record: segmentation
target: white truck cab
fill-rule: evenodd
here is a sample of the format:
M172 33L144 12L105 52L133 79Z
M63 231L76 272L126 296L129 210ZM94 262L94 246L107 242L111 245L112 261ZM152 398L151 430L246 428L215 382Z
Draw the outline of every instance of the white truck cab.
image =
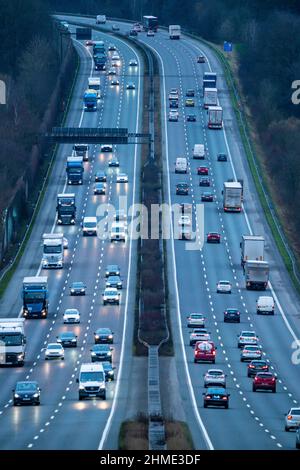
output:
M92 397L106 399L106 392L105 375L102 363L83 363L80 368L79 377L76 382L79 384L79 400L83 400L83 399Z

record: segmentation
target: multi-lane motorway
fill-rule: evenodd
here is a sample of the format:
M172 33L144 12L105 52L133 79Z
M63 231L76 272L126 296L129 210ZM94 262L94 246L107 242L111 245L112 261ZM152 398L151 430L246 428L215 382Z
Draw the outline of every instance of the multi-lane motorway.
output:
M217 231L221 234L221 243L217 245L204 244L203 250L187 250L185 241L170 239L168 243L169 286L171 294L171 315L179 389L172 391L180 396L187 421L193 436L196 448L223 449L295 449L295 435L284 431L284 415L292 406L299 407L298 366L292 363L292 342L299 337L298 313L300 305L269 231L250 176L221 67L210 48L184 35L180 41L171 41L166 31L160 30L153 38L139 32L138 40L149 45L157 55L161 74L165 202L172 204L186 202L193 205L194 217L196 204L200 202L201 190L196 170L199 163L191 158L194 143L205 143L207 164L215 201L204 205L204 232ZM132 319L131 314L134 296L135 242L128 239L125 245L113 244L94 237L83 238L78 222L75 227L63 230L69 241L66 265L61 271L49 271L50 314L47 320L26 321L28 347L25 367L18 369L0 369L1 392L0 397L0 449L93 449L98 447L111 448L116 445L115 428L125 415L124 404L130 397L130 388L138 385L128 382L131 352ZM83 113L82 108L82 94L87 85L87 77L94 73L90 54L83 45L75 43L82 61L67 122L69 126L98 127L126 127L133 132L138 131L140 123L142 80L142 63L133 49L119 39L95 32L93 36L116 44L122 59L119 75L120 85L119 89L110 86L109 78L103 75L103 95L96 113ZM65 190L65 161L71 150L70 146L65 145L60 147L41 210L22 260L1 302L1 316L16 316L21 308L20 289L23 276L37 274L41 259L41 236L45 231L62 230L54 226L56 194ZM121 162L121 169L129 174L129 185L116 186L115 173L108 170L107 196L94 196L92 189L94 171L106 168L107 158L97 147L91 148L91 161L85 164L84 186L75 187L79 219L85 215L95 215L100 202L117 203L118 195L127 195L129 205L138 198L139 151L137 147L118 146L116 152ZM194 363L185 316L192 312L205 313L206 325L217 348L216 367L227 373L227 388L230 394L230 409L203 408L203 373L211 366ZM116 370L116 382L108 384L107 401L78 401L76 378L80 364L89 359L95 327L110 326L115 333L113 360ZM266 254L271 270L269 290L276 300L276 316L257 316L255 309L256 292L246 291L240 261L240 239L245 234L265 235ZM277 393L252 392L252 381L247 376L247 366L240 361L240 352L237 346L237 335L242 330L256 330L271 371L277 374ZM66 350L65 362L45 362L43 350L48 342L54 340L58 333L66 329L62 322L63 309L77 305L82 317L80 325L72 327L79 339L77 350ZM208 130L201 89L203 72L211 70L218 74L219 99L224 111L224 130ZM101 305L105 265L119 263L125 286L120 307ZM42 405L38 407L12 407L11 392L16 380L37 379L42 391ZM244 178L244 206L241 214L224 214L222 208L222 184L229 178ZM168 122L168 94L171 87L179 90L179 122ZM186 122L185 94L188 87L196 90L195 105L196 122ZM70 297L68 285L77 279L87 284L87 296L79 298ZM226 307L237 307L241 312L241 324L224 324L223 312ZM187 175L175 174L174 163L177 156L187 156L190 170ZM225 278L233 283L232 295L216 294L216 282ZM190 184L189 196L176 196L175 186L181 180ZM137 58L140 66L132 71L127 67L130 58ZM218 152L228 153L228 163L216 162ZM126 91L125 86L128 80L136 83L135 93ZM206 55L206 63L198 64L195 59L201 53ZM121 32L127 32L130 26L119 22ZM200 220L194 219L194 226L200 235ZM84 18L82 22L94 24L94 20Z

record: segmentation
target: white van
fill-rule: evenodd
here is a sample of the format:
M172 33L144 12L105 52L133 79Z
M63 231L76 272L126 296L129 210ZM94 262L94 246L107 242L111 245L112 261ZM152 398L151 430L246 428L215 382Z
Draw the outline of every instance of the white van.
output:
M178 157L177 159L176 157L175 169L175 173L187 173L187 159L184 157Z
M105 24L106 22L106 15L97 15L96 18L96 24Z
M196 159L205 159L205 148L203 144L196 144L194 145L193 154L193 158Z
M260 296L257 300L256 306L257 314L263 314L274 315L275 304L272 296Z
M83 235L97 235L97 217L84 217L82 225Z
M105 375L102 363L83 363L80 368L79 377L76 382L79 384L79 400L91 397L99 397L106 400L106 392Z

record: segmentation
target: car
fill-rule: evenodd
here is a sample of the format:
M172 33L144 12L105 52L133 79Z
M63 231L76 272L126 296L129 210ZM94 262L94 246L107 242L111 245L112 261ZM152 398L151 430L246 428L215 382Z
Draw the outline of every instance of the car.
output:
M123 222L113 222L111 226L110 237L110 241L113 242L120 242L118 241L125 242L126 240L126 232L127 228Z
M110 84L112 88L114 86L119 86L120 82L119 84L119 80L115 79L113 79Z
M153 37L155 35L153 30L148 30L147 33L148 38L149 37Z
M80 282L72 282L72 284L70 286L70 295L72 296L81 295L85 295L86 291L86 286L83 282L79 281Z
M179 107L178 100L176 99L173 99L169 100L169 107L172 109L177 109Z
M214 197L213 193L206 191L207 192L202 192L201 197L201 201L204 202L212 202L214 201Z
M85 45L88 46L93 46L94 42L93 40L86 40Z
M175 111L173 110L169 112L168 120L172 122L177 122L179 118L179 114L178 111Z
M207 388L207 387L220 386L226 388L226 374L220 369L209 369L204 375L204 387Z
M194 107L195 105L194 99L191 98L187 98L185 101L185 106L188 107Z
M105 182L107 181L107 177L104 171L97 171L95 174L95 182Z
M209 173L209 168L205 166L201 166L197 168L197 174L200 175L208 175Z
M112 68L108 70L107 75L109 76L113 76L117 75L117 73L115 69Z
M41 390L38 385L37 381L18 381L16 384L14 389L12 390L13 394L13 402L14 406L23 405L27 404L40 405L40 394Z
M253 380L252 391L255 392L258 390L269 390L273 392L274 393L276 393L276 379L275 375L269 372L260 372L258 373L257 373Z
M114 338L114 334L111 330L110 328L98 328L94 333L94 338L95 344L101 344L106 343L113 344Z
M169 93L169 100L175 99L178 100L179 98L179 92L177 88L171 88L170 92Z
M120 301L120 294L118 291L118 289L109 287L110 288L105 288L104 292L102 293L103 305L110 304L115 304L119 305Z
M202 177L201 179L200 177L199 186L202 187L209 187L210 185L210 179L207 177Z
M231 294L232 289L232 285L230 281L224 280L220 280L217 284L217 293L226 293Z
M111 362L107 361L103 361L102 363L104 372L105 374L105 380L108 381L114 381L114 373L115 367L112 366Z
M62 345L58 343L49 343L46 348L45 353L45 360L54 359L59 359L64 360L64 349Z
M136 59L131 59L129 62L129 66L131 67L135 67L138 66L138 63Z
M129 36L135 37L138 36L138 32L134 29L131 29L129 32Z
M127 90L135 90L136 87L134 83L132 82L131 82L127 84L126 87Z
M197 118L196 120L196 115L194 114L188 114L186 120L189 122L196 122Z
M111 147L113 146L108 144L105 144L101 145L101 152L112 152L113 147Z
M243 330L238 336L238 348L240 348L244 346L245 345L256 345L258 342L258 338L255 332L256 331L247 331Z
M192 235L191 228L190 226L183 226L185 225L181 226L180 227L178 235L178 239L183 240L191 240Z
M205 61L205 56L203 55L199 55L197 58L197 63L205 63L206 59Z
M74 308L68 308L70 309L66 309L63 316L63 322L66 323L80 323L80 314L78 309Z
M118 25L117 24L113 24L112 27L112 31L119 31L120 29Z
M112 354L113 348L106 344L95 344L90 351L91 351L91 362L102 361L107 361L111 362L112 360Z
M296 429L300 427L300 408L298 407L292 407L294 408L290 408L287 414L285 414L285 431L289 431L292 429Z
M108 51L116 51L117 49L115 45L113 44L109 44L108 49Z
M61 344L64 348L67 347L77 347L77 337L75 333L70 331L60 332L59 334L56 338L57 343Z
M120 166L119 159L118 161L117 157L113 157L110 161L109 159L108 166L111 167L118 167Z
M105 195L106 193L106 184L102 182L97 182L96 184L95 182L93 189L94 195Z
M63 247L64 249L68 249L69 243L68 244L68 239L65 237L63 237Z
M116 182L119 183L127 183L128 181L128 175L125 173L119 173L116 178Z
M122 281L120 277L118 276L108 276L106 280L106 287L113 287L118 289L122 289Z
M133 27L136 31L141 32L143 31L143 26L142 24L137 22L138 23L134 23Z
M216 353L216 349L217 349L213 341L199 341L195 343L194 354L194 363L201 362L210 362L214 364L215 362Z
M110 276L120 276L120 269L118 265L107 265L105 273L105 276L106 278Z
M176 195L188 195L189 191L189 185L187 183L181 182L176 185Z
M194 97L195 95L195 90L193 89L187 89L186 92L186 97Z
M201 313L191 313L187 318L187 327L189 328L200 327L204 327L205 325L205 321L206 317Z
M178 225L181 226L185 225L186 226L191 226L191 219L189 215L181 215L178 220Z
M220 162L227 162L227 154L223 153L219 153L217 156L217 161Z
M296 449L300 449L300 429L299 427L296 431L296 445L295 443Z
M229 405L229 400L230 394L222 387L209 387L206 392L203 392L203 396L204 398L203 405L205 409L209 406L220 406L226 408L224 409L228 409Z
M259 372L269 372L269 367L268 363L264 360L260 360L254 359L256 360L250 360L252 361L248 364L247 371L247 376L249 377L253 377Z
M258 359L258 360L262 358L262 351L260 346L256 345L246 345L242 348L241 353L240 360L241 362L255 360L253 359Z
M190 335L189 345L192 346L194 346L197 341L209 341L210 339L210 335L206 329L204 328L194 328Z
M221 237L219 233L215 232L209 232L207 235L207 243L220 243L221 241Z
M224 312L224 318L223 316L224 322L233 323L240 323L240 312L238 309L234 308L226 308Z

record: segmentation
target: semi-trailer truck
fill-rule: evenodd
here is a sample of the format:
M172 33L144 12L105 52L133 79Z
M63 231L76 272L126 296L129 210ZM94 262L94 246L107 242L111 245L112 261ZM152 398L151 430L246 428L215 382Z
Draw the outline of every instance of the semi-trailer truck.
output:
M69 185L76 184L82 184L83 182L83 174L84 170L83 163L83 157L75 157L71 156L67 158L67 164L66 168L67 176L67 182Z
M101 84L100 77L92 77L88 78L88 89L93 90L94 90L97 92L98 98L101 98Z
M46 318L48 313L48 278L45 276L35 276L33 277L24 277L23 282L22 296L23 302L23 314L24 318Z
M210 88L216 88L216 85L214 80L203 80L202 89L202 94L204 98L205 89Z
M72 156L77 157L82 157L84 162L89 160L89 146L85 144L75 144L73 145Z
M169 35L170 39L175 39L173 40L180 39L181 35L181 29L180 25L169 25Z
M242 187L240 183L238 182L224 182L223 189L223 206L224 212L239 212L241 211L242 203Z
M43 233L43 250L42 265L44 269L49 268L63 268L64 254L63 237L63 233Z
M84 94L83 101L84 99L84 110L87 111L96 111L97 109L97 98L98 100L97 91L95 91L97 90L87 89Z
M143 16L143 26L145 31L151 30L156 32L158 28L158 18L154 16L150 15L147 15Z
M264 290L267 288L269 277L269 266L268 262L264 261L251 260L247 260L245 264L245 279L246 287L249 291L250 289L257 290Z
M217 80L217 74L214 72L204 72L203 79L203 81L208 80L213 81L214 83L214 88L216 88Z
M210 106L208 109L208 128L211 129L222 129L223 125L223 111L222 107L218 106Z
M207 109L211 106L217 106L218 103L217 88L205 88L204 91L204 100L203 105L205 109Z
M26 344L26 338L24 328L25 318L0 318L0 365L24 366Z
M241 251L241 264L244 268L245 263L249 260L258 261L264 261L264 250L265 240L263 236L255 236L243 235L240 245Z
M57 195L57 204L56 208L57 212L57 223L61 225L70 225L75 224L76 214L75 193L63 193Z

